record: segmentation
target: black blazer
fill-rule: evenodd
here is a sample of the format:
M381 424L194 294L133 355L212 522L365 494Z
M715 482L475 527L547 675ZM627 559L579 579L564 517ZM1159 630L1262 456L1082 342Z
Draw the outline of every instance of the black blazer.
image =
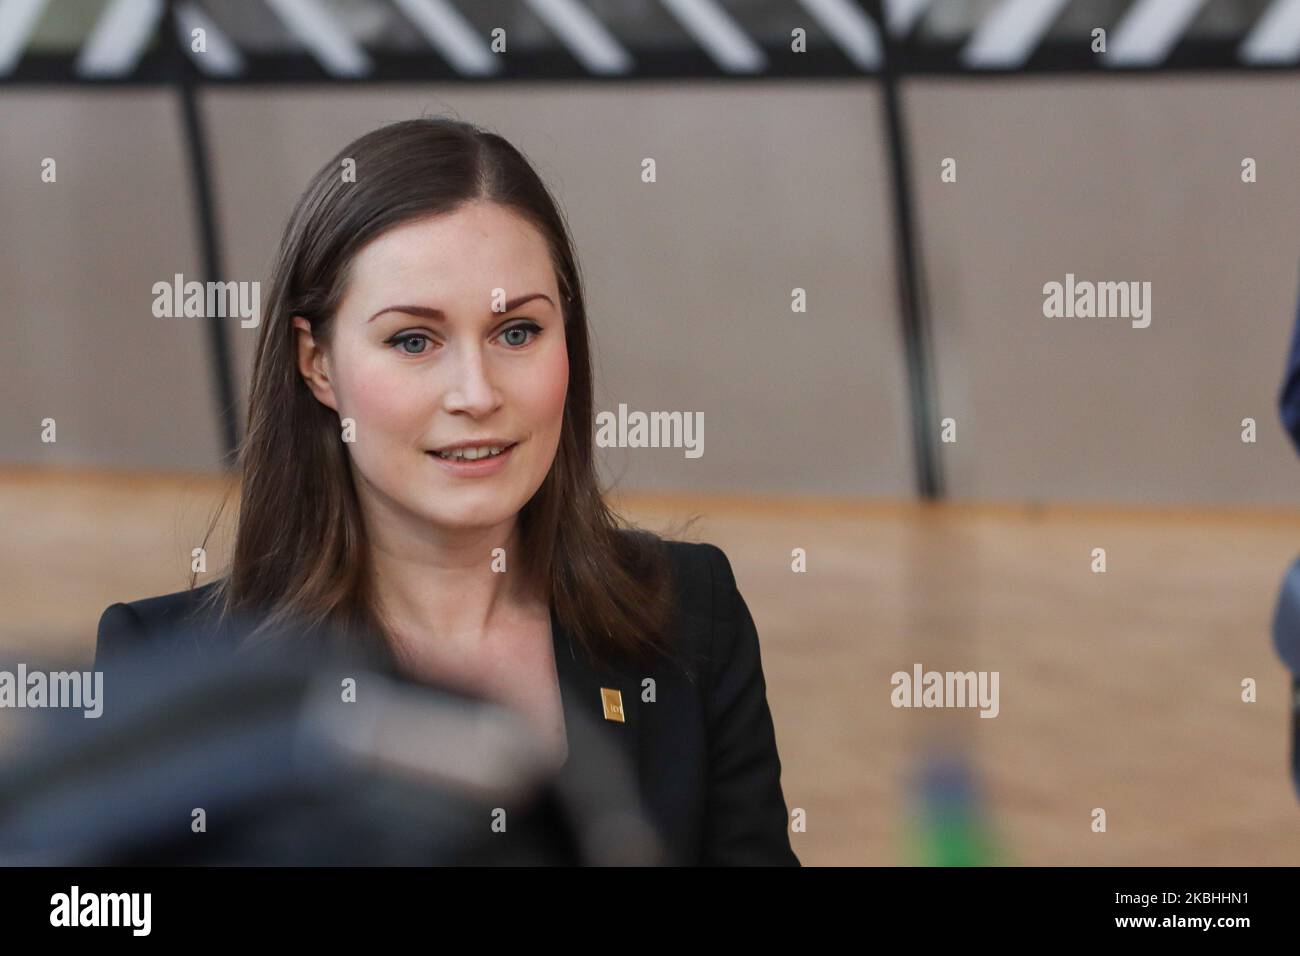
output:
M801 865L791 846L788 830L789 816L780 781L781 770L754 622L737 587L728 559L717 546L669 541L679 656L687 658L686 665L590 666L552 612L552 635L566 721L572 726L575 714L588 713L627 757L636 774L645 812L659 831L674 863L712 865ZM157 639L185 619L212 583L192 590L112 605L104 611L98 626L96 670L131 646ZM601 688L620 690L625 722L605 719ZM642 702L642 680L654 677L656 701ZM205 622L193 621L200 633Z

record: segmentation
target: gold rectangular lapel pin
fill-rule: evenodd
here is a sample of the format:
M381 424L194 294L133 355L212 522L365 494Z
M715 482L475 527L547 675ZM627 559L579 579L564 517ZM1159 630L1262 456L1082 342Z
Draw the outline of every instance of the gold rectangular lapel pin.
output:
M604 718L612 721L625 722L621 693L620 690L602 687L600 690L603 708Z

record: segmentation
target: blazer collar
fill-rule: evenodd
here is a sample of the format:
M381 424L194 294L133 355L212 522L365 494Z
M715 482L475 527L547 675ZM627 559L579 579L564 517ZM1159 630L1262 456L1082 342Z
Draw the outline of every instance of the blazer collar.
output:
M640 723L639 714L640 677L627 668L610 665L593 666L575 645L568 631L562 625L552 608L550 614L555 659L567 731L580 716L592 721L625 756L632 772L639 781ZM623 722L606 717L602 690L615 691L621 696Z

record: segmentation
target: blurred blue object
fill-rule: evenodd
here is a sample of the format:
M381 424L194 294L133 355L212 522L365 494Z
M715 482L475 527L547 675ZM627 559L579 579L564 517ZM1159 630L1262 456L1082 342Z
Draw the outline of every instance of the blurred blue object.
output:
M1291 733L1291 768L1292 780L1298 799L1300 799L1300 557L1288 569L1283 580L1275 611L1273 625L1273 638L1275 649L1292 676L1289 717Z
M1296 321L1293 329L1291 344L1282 386L1279 396L1279 410L1282 423L1289 434L1297 451L1300 452L1300 305L1298 305Z

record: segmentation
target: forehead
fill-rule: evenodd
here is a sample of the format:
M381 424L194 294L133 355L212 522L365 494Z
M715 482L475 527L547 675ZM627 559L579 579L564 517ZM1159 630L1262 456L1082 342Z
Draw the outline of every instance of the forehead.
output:
M502 287L510 294L532 291L554 294L556 282L548 245L540 232L523 217L498 204L478 202L463 206L449 214L412 221L390 229L366 245L355 257L350 272L349 298L366 298L400 291L407 294L486 296L491 288Z

